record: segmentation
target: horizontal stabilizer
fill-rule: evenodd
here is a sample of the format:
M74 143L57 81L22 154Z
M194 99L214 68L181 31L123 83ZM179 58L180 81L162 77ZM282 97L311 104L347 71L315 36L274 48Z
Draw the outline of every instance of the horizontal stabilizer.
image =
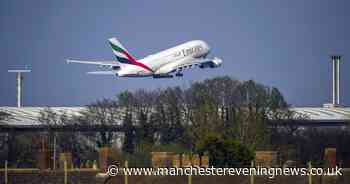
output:
M93 71L91 72L87 72L87 74L96 75L116 75L116 73L112 71Z

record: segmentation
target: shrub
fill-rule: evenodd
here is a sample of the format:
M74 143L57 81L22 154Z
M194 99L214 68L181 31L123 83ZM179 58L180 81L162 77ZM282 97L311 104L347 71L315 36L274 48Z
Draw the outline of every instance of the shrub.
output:
M209 156L210 164L216 167L236 167L244 165L249 165L250 161L254 159L254 152L246 146L242 144L238 141L233 139L223 139L217 136L210 135L204 139L202 143L198 146L198 151L202 154L206 152Z

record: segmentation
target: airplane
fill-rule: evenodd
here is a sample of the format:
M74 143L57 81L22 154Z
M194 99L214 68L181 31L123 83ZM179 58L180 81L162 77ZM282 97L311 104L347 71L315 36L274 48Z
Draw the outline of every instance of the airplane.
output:
M88 72L88 74L104 75L114 75L118 77L142 77L165 78L172 78L174 72L177 77L183 77L183 70L197 66L200 68L215 68L221 66L222 62L222 59L216 57L212 58L206 58L210 51L209 45L205 42L201 40L195 40L187 42L171 48L146 57L142 59L135 59L115 37L108 39L108 40L116 59L115 61L87 61L67 59L67 63L74 63L98 65L99 67L105 69L98 71Z

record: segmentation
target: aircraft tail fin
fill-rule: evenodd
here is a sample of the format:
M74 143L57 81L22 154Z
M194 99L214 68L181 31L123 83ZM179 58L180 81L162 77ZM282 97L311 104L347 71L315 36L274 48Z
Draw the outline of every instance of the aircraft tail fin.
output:
M109 40L109 44L111 45L113 52L118 61L119 62L123 64L129 64L138 66L143 68L151 72L154 72L150 67L141 62L139 62L133 57L132 57L122 44L115 38L110 38Z
M120 63L129 64L131 64L135 62L136 61L135 58L132 57L123 45L119 42L117 38L114 37L109 39L109 44L111 45L112 49L113 52L115 56Z

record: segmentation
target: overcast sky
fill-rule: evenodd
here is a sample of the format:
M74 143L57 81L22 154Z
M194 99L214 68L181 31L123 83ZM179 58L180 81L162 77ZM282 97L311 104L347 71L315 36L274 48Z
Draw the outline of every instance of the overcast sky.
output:
M187 87L191 82L222 75L228 75L241 80L253 79L263 84L279 88L289 103L295 106L318 106L331 100L331 64L328 56L334 53L343 55L341 79L341 101L345 104L350 104L350 77L347 71L350 67L350 33L349 16L350 0L249 0L203 1L176 0L142 1L138 0L112 1L61 0L57 1L43 1L4 0L0 2L0 52L1 56L0 87L0 106L15 106L16 102L15 74L7 73L8 69L18 68L29 65L33 72L24 76L24 106L73 106L84 105L105 97L112 97L122 90L134 90L138 88L155 89L178 85ZM223 58L224 62L221 68L214 69L185 71L183 78L166 79L138 78L134 79L86 75L86 72L95 70L92 66L65 64L65 58L110 60L114 58L106 39L116 36L135 57L140 58L193 39L204 39L212 48L211 55Z

